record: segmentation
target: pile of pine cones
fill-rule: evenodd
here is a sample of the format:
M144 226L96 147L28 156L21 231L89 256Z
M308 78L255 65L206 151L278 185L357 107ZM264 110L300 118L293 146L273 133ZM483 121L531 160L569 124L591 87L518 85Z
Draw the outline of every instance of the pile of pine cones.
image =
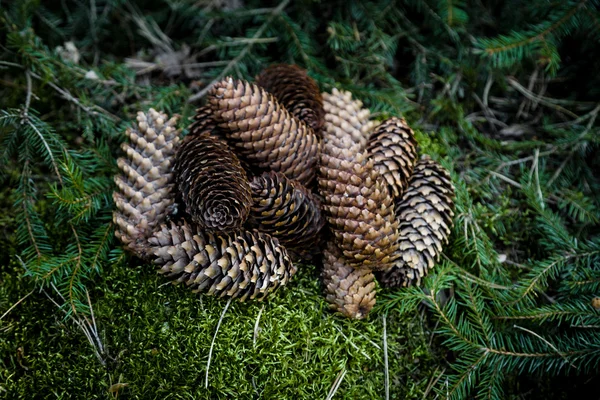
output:
M196 292L241 299L262 299L289 281L296 271L295 262L301 259L322 260L322 275L327 299L333 309L351 318L364 318L375 304L375 277L385 287L417 285L439 258L452 226L454 190L448 171L425 155L419 159L414 133L403 118L389 118L378 125L369 119L370 113L347 92L320 93L318 86L302 69L292 65L274 65L263 71L253 83L227 78L212 86L206 105L198 109L188 135L181 140L176 120L154 110L138 114L137 127L126 131L129 142L122 145L126 156L117 161L122 173L115 179L118 191L114 192L116 235L126 247L141 258L152 260L174 283L184 283Z

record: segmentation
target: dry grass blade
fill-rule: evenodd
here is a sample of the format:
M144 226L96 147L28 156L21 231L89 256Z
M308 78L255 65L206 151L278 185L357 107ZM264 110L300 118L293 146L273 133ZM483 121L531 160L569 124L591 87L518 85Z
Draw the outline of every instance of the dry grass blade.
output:
M383 343L384 361L385 383L385 400L389 400L389 371L388 356L387 333L387 314L382 315L383 325Z
M331 388L327 395L326 400L332 400L334 396L339 388L347 372L346 368L343 368L337 376L333 383Z
M32 290L10 307L5 313L0 316L0 321L7 315L17 306L33 293L35 290L36 289Z
M49 298L52 303L56 305L58 309L64 313L66 317L70 319L81 329L91 345L97 358L102 365L105 366L106 362L103 357L104 353L104 347L99 337L91 303L90 298L88 293L88 304L92 314L93 324L85 317L85 322L76 314L69 313L60 305L44 290L41 291ZM67 301L52 282L50 285L66 305ZM27 266L20 256L16 256L19 261L25 270L28 270ZM73 315L77 315L76 319Z
M259 312L254 326L253 337L253 345L255 348L258 337L260 329L259 326L260 319L263 311L265 307L265 304L263 304Z
M423 400L427 399L427 397L433 388L437 383L441 377L442 377L446 370L446 368L443 368L442 372L436 376L436 372L438 371L439 367L437 367L433 373L431 378L425 391L423 395Z
M104 366L107 364L103 357L102 357L104 353L103 346L98 335L93 326L89 322L89 320L85 319L85 323L80 317L76 318L72 316L74 315L67 313L45 290L44 293L50 300L54 304L69 318L81 329L89 342L92 346L94 353L101 364ZM64 298L53 284L51 284L52 287L59 296L66 302Z
M230 297L224 308L217 325L211 344L209 352L206 371L205 380L205 388L208 388L208 382L209 372L212 355L213 350L217 335L222 321L224 317L227 310L231 303L231 299Z

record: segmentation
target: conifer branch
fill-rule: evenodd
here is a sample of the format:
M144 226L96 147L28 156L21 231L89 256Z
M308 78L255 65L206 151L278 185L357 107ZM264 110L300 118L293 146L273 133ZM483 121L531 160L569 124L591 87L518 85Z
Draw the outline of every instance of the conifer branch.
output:
M255 42L253 41L248 43L246 47L232 60L227 65L212 82L199 92L189 97L188 102L192 103L204 97L216 82L220 80L250 52ZM254 34L251 39L256 39L260 38L276 16L277 16L282 12L289 3L290 0L283 0L270 14L266 21L263 24Z
M588 0L581 0L578 4L566 12L563 16L553 23L539 32L537 32L532 36L519 40L509 44L487 47L484 50L487 55L492 56L498 53L507 51L515 48L522 47L533 42L542 40L555 31L573 16L579 9L583 7Z
M570 254L556 257L555 259L540 270L534 272L534 276L530 279L527 285L521 290L519 290L518 295L510 304L515 304L523 300L531 291L535 289L539 281L545 278L548 273L553 269L559 265L566 263L567 261L584 257L588 257L600 253L600 251L595 251L579 254Z
M39 130L31 121L28 115L24 113L23 118L25 123L30 126L32 130L36 133L40 140L43 144L50 159L56 175L62 186L63 182L62 176L60 173L52 151L50 147L43 134Z

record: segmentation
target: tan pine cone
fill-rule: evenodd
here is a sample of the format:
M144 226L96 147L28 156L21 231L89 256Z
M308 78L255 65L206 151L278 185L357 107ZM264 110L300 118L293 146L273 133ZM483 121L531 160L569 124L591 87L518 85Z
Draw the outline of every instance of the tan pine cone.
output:
M330 308L350 318L357 319L361 319L365 318L376 303L376 290L375 277L371 271L367 269L356 269L347 265L346 259L332 242L329 242L323 252L323 267L322 276L326 295L326 299L330 304Z
M258 86L242 80L235 80L229 77L215 84L210 92L208 101L219 124L225 131L229 142L241 156L247 160L253 167L282 173L288 178L296 180L308 187L316 173L316 164L318 160L319 140L313 131L303 122L292 116L273 96Z
M352 93L345 91L340 91L334 88L331 93L323 93L323 104L325 112L325 119L326 123L324 127L323 137L324 143L331 143L336 147L350 150L349 154L354 154L364 151L368 138L376 123L369 120L370 112L368 109L362 108L362 102L352 99Z
M222 140L211 136L206 132L195 135L181 145L176 156L174 167L178 189L186 207L186 211L200 228L209 230L228 231L240 229L247 220L252 202L250 183L237 157Z
M361 108L363 104L358 101L353 101L350 93L335 90L330 94L323 94L326 113L325 118L324 143L320 156L320 165L318 179L319 192L323 198L323 210L336 244L347 258L347 264L356 268L362 267L377 270L387 269L391 267L397 245L398 229L394 214L393 199L388 190L383 179L374 168L373 161L368 159L364 149L367 142L366 138L372 126L368 121L369 111Z
M179 225L171 223L168 227L164 225L149 240L155 264L160 266L159 272L172 279L174 284L184 283L194 291L216 296L236 298L242 301L249 299L262 300L288 282L295 273L296 269L283 246L279 245L278 241L267 234L256 231L240 231L232 233L213 233L196 230L186 223Z
M417 161L417 144L412 130L403 118L392 117L379 125L371 135L367 144L367 150L374 163L375 168L379 173L386 180L391 193L395 198L399 198L402 194L407 186L408 181L412 174L414 166Z
M249 221L253 227L274 237L291 252L295 253L308 259L313 252L319 237L319 233L325 222L321 214L321 204L312 194L298 182L289 179L280 173L266 172L252 180L251 184L253 203Z
M114 178L118 189L112 194L117 209L113 214L113 220L116 226L115 234L126 247L140 257L144 257L147 246L147 239L159 224L163 223L174 201L172 192L174 179L171 171L173 159L180 142L179 132L176 128L178 116L170 117L151 108L147 113L139 112L137 118L137 127L127 129L125 133L129 141L121 146L126 155L118 159L117 164L122 173Z
M399 256L393 268L379 275L378 278L382 286L389 287L420 285L421 280L434 265L438 261L444 245L448 243L448 238L453 224L454 190L450 175L447 170L438 163L425 155L416 165L407 189L397 207L398 219L400 223Z
M314 80L309 76L305 70L295 65L283 64L275 64L266 68L255 78L255 83L263 88L274 96L291 114L311 127L317 136L320 136L324 121L324 117L323 100L318 86Z

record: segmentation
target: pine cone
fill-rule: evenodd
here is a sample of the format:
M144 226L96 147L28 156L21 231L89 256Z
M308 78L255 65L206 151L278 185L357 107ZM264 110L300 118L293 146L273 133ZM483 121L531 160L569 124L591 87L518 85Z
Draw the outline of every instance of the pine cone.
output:
M416 165L406 191L397 207L398 219L400 223L399 256L393 268L378 276L381 284L386 287L409 286L413 284L420 285L421 280L439 259L443 244L447 244L453 221L453 205L454 189L449 173L439 164L425 155Z
M253 203L250 216L250 223L259 230L277 238L290 252L294 252L306 258L310 258L311 251L315 248L320 231L324 224L320 209L320 202L297 181L290 180L280 173L268 172L254 178L251 184Z
M261 300L287 283L297 270L289 257L285 248L279 245L278 241L267 234L256 231L240 231L233 233L213 233L193 230L188 224L178 225L171 223L170 227L164 226L149 241L152 246L152 252L155 257L154 263L160 266L159 272L172 279L174 284L183 282L194 291L222 297L238 298L242 301L249 299Z
M297 180L307 187L315 176L319 144L318 138L306 124L291 115L273 96L257 86L244 81L227 78L215 84L210 93L208 101L221 127L226 130L228 141L251 165L262 170L270 170L283 173L288 178Z
M367 149L374 164L375 168L383 178L387 181L390 192L395 198L399 198L407 186L408 181L413 171L414 166L417 161L417 144L412 130L407 124L405 120L394 117L385 121L378 126L369 138L367 145Z
M354 269L346 264L346 260L333 243L329 242L323 252L323 269L322 274L326 295L326 300L330 303L330 307L336 311L350 318L357 319L361 319L365 318L374 306L376 301L375 280L373 273L367 269Z
M320 173L318 179L319 189L323 199L323 209L336 243L348 260L347 264L356 268L364 267L375 270L383 270L391 267L397 247L398 225L395 219L393 199L383 180L374 169L372 160L366 160L366 153L359 153L350 161L346 160L349 150L338 148L329 143L324 146L321 156Z
M118 190L113 193L113 198L117 209L113 215L113 220L116 225L115 234L126 247L140 257L144 257L147 245L146 240L153 232L158 225L165 221L170 208L174 201L172 193L173 185L173 177L171 171L172 160L180 143L179 132L176 128L178 116L169 119L167 115L151 109L147 113L139 112L137 118L137 128L128 128L125 132L131 143L123 143L121 147L127 156L119 158L117 164L123 174L115 176L115 180Z
M295 117L304 122L311 127L317 136L320 136L324 121L324 117L323 100L317 84L313 79L308 76L305 70L295 65L281 64L276 64L268 67L256 78L255 83L263 88L268 92L274 95L277 100Z
M196 112L193 118L193 123L189 127L189 131L188 135L184 139L184 141L190 140L192 137L206 133L212 134L217 131L217 124L215 120L210 106L205 105L196 109ZM216 136L221 136L217 134Z
M331 93L323 93L323 104L325 112L325 123L323 137L325 143L330 143L337 147L350 150L349 154L354 154L364 151L367 142L367 138L375 125L374 121L369 121L370 111L362 108L362 103L357 100L352 100L352 94L346 91L342 92L334 88Z
M205 132L194 136L184 142L177 153L174 169L178 187L187 211L194 222L204 229L226 231L238 229L244 224L248 216L252 202L250 185L243 169L237 157L229 148L226 143L212 136Z

